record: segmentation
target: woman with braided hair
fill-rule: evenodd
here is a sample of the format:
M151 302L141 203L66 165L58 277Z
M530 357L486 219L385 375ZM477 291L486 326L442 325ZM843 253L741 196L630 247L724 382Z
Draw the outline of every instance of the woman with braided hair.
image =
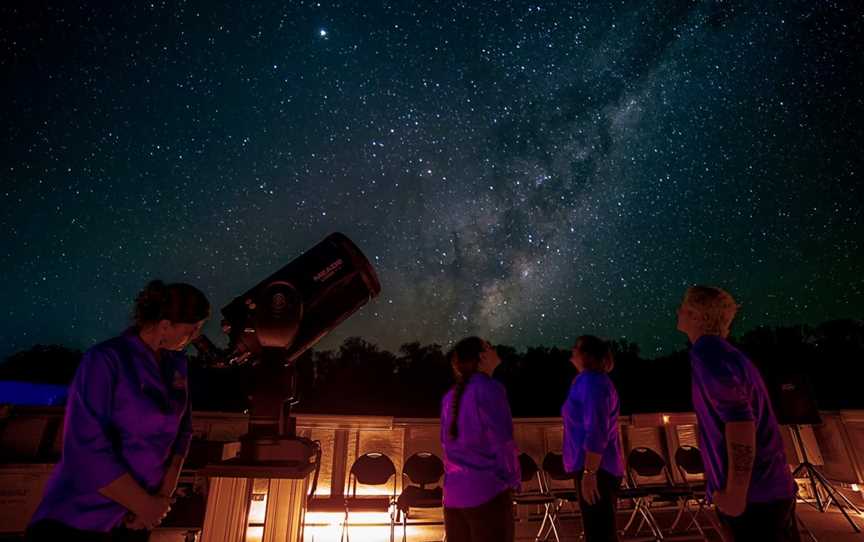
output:
M171 500L191 438L191 411L188 392L186 358L182 351L199 332L210 311L209 303L201 291L188 284L151 281L138 296L135 305L134 324L121 335L90 348L84 355L69 390L64 423L62 456L46 486L44 496L27 529L26 541L146 541L149 537L149 531L160 523L170 508Z
M514 530L511 493L520 485L520 472L510 410L504 386L490 377L501 361L491 344L477 337L468 337L458 342L448 354L456 381L455 386L443 397L441 413L441 439L445 462L444 501L445 530L448 542L513 542Z

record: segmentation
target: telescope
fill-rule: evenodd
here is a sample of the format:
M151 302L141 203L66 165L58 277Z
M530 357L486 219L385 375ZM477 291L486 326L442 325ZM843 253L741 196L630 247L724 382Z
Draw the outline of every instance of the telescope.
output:
M334 233L232 301L222 309L222 331L228 335L228 348L222 351L203 335L193 343L199 352L199 357L214 366L252 365L253 382L248 433L241 438L239 456L207 468L213 475L227 469L233 472L259 466L297 472L298 476L308 469L316 450L313 442L296 435L296 420L289 414L296 397L295 361L304 353L365 304L379 295L381 289L375 270L357 246L342 233Z

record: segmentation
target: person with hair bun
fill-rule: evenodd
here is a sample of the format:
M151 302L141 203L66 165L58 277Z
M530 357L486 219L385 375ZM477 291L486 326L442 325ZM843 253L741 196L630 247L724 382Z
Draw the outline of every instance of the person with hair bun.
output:
M618 541L616 522L617 494L624 473L622 449L618 435L618 418L620 407L617 391L607 373L614 368L614 359L609 343L593 335L584 335L577 338L572 350L571 362L578 372L572 383L566 400L562 408L562 417L564 426L563 460L566 471L574 474L579 492L585 542Z
M455 386L443 397L441 411L441 439L445 462L444 499L445 532L448 542L512 542L514 538L512 491L518 490L521 480L511 414L505 388L490 377L501 361L496 351L488 342L476 337L468 337L458 342L448 354L456 381Z
M183 350L199 333L210 312L209 301L199 289L184 283L167 284L157 280L150 282L139 294L134 305L134 324L121 335L94 346L85 352L69 390L64 422L62 455L47 484L42 500L28 526L25 539L32 542L54 540L145 541L168 512L183 462L191 442L191 415L187 379L187 362Z

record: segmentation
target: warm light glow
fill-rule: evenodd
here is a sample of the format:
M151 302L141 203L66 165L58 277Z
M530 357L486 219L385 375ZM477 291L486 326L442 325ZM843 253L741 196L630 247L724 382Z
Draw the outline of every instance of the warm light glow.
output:
M854 492L859 492L861 491L861 487L857 484L851 484L851 490Z
M668 415L664 415L663 414L662 419L664 425L669 424L670 420L670 416Z
M311 526L307 525L304 529L304 542L336 542L341 540L341 524L334 524L333 525Z
M376 526L362 525L360 526L350 525L350 538L351 542L389 542L390 538L390 530L389 526ZM304 530L304 542L340 542L342 532L341 525L323 526L309 526L307 525ZM396 538L401 539L401 534Z
M266 512L267 494L253 493L252 496L249 508L248 519L248 524L253 525L257 524L259 525L264 523Z
M263 534L264 526L248 526L247 528L245 542L261 542L263 538Z
M390 529L389 525L390 517L388 513L382 512L352 512L349 516L350 539L354 542L389 542ZM344 513L324 512L307 512L305 520L304 538L305 542L339 542L342 534L342 523L345 517Z
M391 496L393 491L391 483L386 486L368 486L358 485L356 493L357 497L366 496ZM318 494L317 490L315 494Z
M349 525L387 525L389 530L390 515L385 512L351 512L349 516ZM305 525L310 526L315 525L319 526L324 525L340 525L344 520L345 514L337 512L307 512L305 518Z
M265 478L254 479L247 518L247 525L245 542L261 542L263 535L267 504L267 497L269 490L269 484L270 480Z

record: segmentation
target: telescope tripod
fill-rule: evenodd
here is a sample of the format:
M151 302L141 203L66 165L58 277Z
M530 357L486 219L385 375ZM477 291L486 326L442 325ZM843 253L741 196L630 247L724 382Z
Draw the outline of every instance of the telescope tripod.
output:
M847 512L847 508L852 510L860 516L862 512L844 495L810 462L800 431L798 423L791 425L793 438L797 446L801 451L802 462L793 470L793 478L804 478L808 479L813 497L812 502L804 498L804 502L816 508L821 512L826 512L832 503L838 507L856 534L862 531Z

